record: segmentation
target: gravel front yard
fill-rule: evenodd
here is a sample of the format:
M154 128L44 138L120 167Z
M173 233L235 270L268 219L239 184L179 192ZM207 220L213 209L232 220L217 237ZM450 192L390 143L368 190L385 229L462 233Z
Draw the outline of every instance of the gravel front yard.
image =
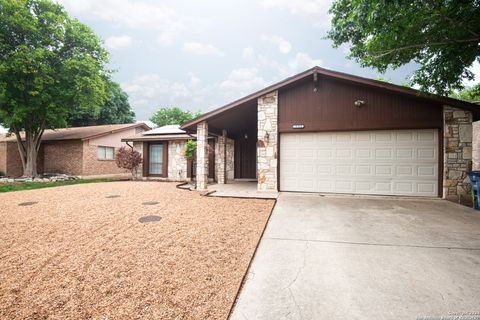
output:
M270 200L234 199L202 197L198 193L175 189L175 184L152 182L112 182L106 183L79 185L0 194L0 319L225 319L229 311L274 203ZM140 223L139 218L150 215L161 216L161 221ZM18 206L24 202L39 202L32 205Z

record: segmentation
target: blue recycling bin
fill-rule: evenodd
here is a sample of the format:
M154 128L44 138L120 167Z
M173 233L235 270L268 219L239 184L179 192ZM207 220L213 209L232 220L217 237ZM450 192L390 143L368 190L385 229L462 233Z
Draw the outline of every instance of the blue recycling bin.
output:
M468 173L468 176L470 180L472 188L472 195L474 207L476 210L480 210L479 198L480 184L480 171L472 171Z

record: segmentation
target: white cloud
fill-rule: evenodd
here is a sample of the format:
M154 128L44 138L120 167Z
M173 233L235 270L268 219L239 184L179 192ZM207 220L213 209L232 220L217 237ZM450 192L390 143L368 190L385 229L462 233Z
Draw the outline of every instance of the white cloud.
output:
M323 63L321 59L315 59L311 57L306 53L300 52L298 52L295 57L294 59L289 62L289 66L295 71L300 71L311 68L315 66L319 66Z
M463 85L468 86L472 86L476 84L480 83L480 64L478 60L476 60L469 69L469 70L473 72L475 76L474 80L465 80L463 81Z
M292 47L289 41L288 41L281 37L277 35L270 36L262 35L262 40L269 42L274 45L278 47L279 52L284 53L282 54L287 54L291 51Z
M9 131L7 129L0 125L0 134L6 133Z
M128 93L130 102L134 108L138 118L144 120L149 118L159 107L170 106L176 106L196 111L211 106L207 100L212 96L212 92L216 92L219 90L214 90L212 85L201 86L201 81L194 73L188 73L184 80L173 81L162 77L158 74L153 73L149 74L142 74L135 77L129 81L121 83L121 87Z
M164 45L170 45L178 34L186 30L186 19L178 15L174 9L157 3L147 3L142 1L124 0L104 0L100 1L96 0L59 0L59 2L65 6L68 11L74 15L86 17L136 29L150 30L159 32L158 42Z
M293 1L289 0L263 0L262 3L266 8L276 8L288 10L293 14L310 15L315 15L322 14L328 11L331 5L332 0L297 0Z
M263 0L262 3L265 8L275 8L284 10L288 10L291 14L295 15L299 15L315 19L314 25L319 26L329 26L331 18L328 12L333 0L294 0L296 1L288 0Z
M223 56L223 52L216 47L210 44L206 44L197 42L188 42L183 44L183 48L185 52L192 54L199 55L221 56Z
M105 42L106 47L113 50L127 48L131 46L133 42L131 37L126 35L122 35L124 36L111 36L106 39Z
M223 90L224 94L228 96L233 96L237 97L251 93L264 87L268 84L259 74L259 70L256 68L239 68L231 71L227 79L220 83L219 87Z
M254 55L254 49L251 47L247 47L243 49L242 56L245 59L249 59L253 57Z

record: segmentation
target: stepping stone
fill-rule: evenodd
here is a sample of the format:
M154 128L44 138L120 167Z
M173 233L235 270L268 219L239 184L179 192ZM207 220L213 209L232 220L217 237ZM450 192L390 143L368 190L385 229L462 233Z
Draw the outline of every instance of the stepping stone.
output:
M138 219L139 222L142 223L153 222L157 222L161 220L161 217L159 216L151 215L149 216L145 216Z
M156 201L147 201L149 202L144 202L141 204L146 205L156 205L160 203Z
M38 203L39 202L31 201L27 201L29 202L24 202L17 204L20 206L30 206Z

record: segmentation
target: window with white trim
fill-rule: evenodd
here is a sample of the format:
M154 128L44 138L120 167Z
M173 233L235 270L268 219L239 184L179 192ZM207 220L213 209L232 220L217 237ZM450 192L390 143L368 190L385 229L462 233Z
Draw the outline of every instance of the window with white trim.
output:
M114 147L112 147L98 146L97 151L97 158L100 160L114 160Z

